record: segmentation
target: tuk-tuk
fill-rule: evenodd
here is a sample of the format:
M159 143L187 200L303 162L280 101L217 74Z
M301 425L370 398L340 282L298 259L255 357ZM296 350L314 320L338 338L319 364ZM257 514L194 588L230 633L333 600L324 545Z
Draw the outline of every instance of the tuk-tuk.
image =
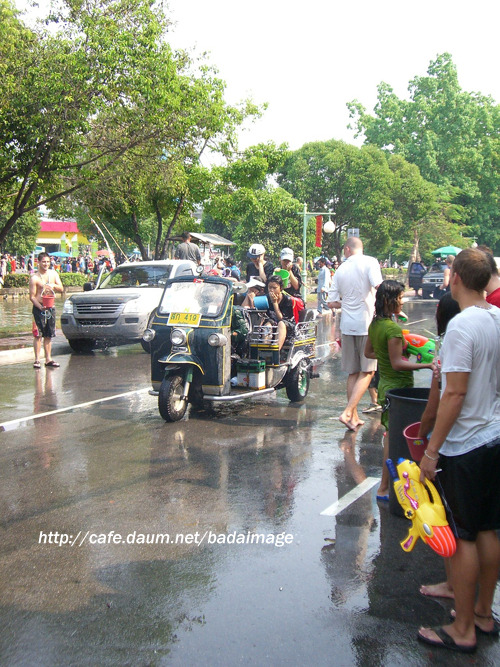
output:
M289 399L294 402L302 401L308 393L310 377L318 377L315 366L320 362L315 357L316 323L313 319L314 311L303 310L302 318L308 320L296 323L295 330L279 351L277 327L268 321L263 321L263 315L255 309L243 308L234 304L235 295L246 290L246 286L221 277L220 276L184 276L167 281L164 292L151 325L145 332L143 338L151 347L152 394L158 395L159 412L166 421L177 421L183 417L189 403L200 406L204 401L217 402L238 401L271 393L280 388L285 388Z

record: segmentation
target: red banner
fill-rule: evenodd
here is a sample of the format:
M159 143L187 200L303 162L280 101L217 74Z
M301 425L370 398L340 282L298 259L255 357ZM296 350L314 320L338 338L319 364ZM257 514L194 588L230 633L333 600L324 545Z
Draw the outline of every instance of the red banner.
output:
M316 239L315 246L317 247L321 247L322 245L322 236L323 220L323 216L321 215L317 215L316 218Z

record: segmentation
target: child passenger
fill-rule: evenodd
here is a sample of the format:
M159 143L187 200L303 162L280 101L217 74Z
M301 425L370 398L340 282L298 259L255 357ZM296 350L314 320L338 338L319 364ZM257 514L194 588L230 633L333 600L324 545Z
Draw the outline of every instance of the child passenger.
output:
M403 347L404 340L401 328L393 320L393 316L401 314L404 290L404 285L394 280L384 280L378 288L376 293L374 318L368 329L368 337L365 348L365 357L373 359L377 359L380 378L378 388L378 403L384 407L386 394L390 389L413 387L413 371L425 368L433 368L433 363L419 364L409 361L408 356ZM381 421L386 429L384 436L384 449L381 482L377 491L377 500L387 501L389 497L389 474L385 463L389 454L388 412L384 412L381 417Z

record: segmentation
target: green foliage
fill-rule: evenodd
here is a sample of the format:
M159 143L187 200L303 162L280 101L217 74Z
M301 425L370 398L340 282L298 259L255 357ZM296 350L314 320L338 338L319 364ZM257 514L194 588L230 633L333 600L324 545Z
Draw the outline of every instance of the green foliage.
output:
M285 163L278 177L278 183L297 199L306 203L309 211L331 212L336 229L333 235L324 235L324 251L330 255L340 256L348 228L359 228L368 250L373 254L384 252L389 246L393 227L392 174L384 154L374 147L358 148L340 141L330 141L309 143L291 154Z
M357 100L348 104L358 136L364 134L366 143L400 155L410 162L418 166L423 177L453 194L452 203L463 207L463 219L482 240L492 245L500 242L500 203L498 194L500 185L499 157L500 153L500 109L490 97L463 91L459 86L457 72L450 55L445 53L431 62L426 77L415 77L409 84L409 100L399 99L388 84L382 82L378 88L378 101L371 116Z
M0 97L0 156L0 212L6 220L0 233L0 243L22 214L42 204L51 205L67 195L74 205L78 191L87 189L80 202L90 210L92 188L100 189L102 209L104 193L117 193L107 206L111 215L127 220L128 230L135 243L142 245L141 222L147 216L169 217L168 227L155 240L155 248L164 249L165 238L176 223L189 196L192 177L195 191L200 181L196 172L201 154L206 150L229 151L234 142L235 128L247 117L260 112L250 101L234 108L224 102L224 84L205 63L193 64L184 52L173 52L165 39L168 23L160 7L149 0L108 0L99 4L88 0L62 0L62 11L48 18L49 30L28 31L4 1L0 0L0 9L9 29L0 29L0 53L6 56L1 66L7 86ZM130 158L121 175L120 166L125 155ZM132 176L133 190L128 196L125 190ZM154 187L157 175L162 188Z
M4 288L24 288L29 286L29 280L30 276L28 274L18 273L8 273L4 279Z
M27 255L33 252L36 246L36 240L40 230L40 217L37 211L30 211L21 216L16 224L7 235L3 246L4 250L14 255Z
M87 275L80 273L61 273L60 276L61 282L64 287L75 286L83 286L86 282L90 282L94 276Z

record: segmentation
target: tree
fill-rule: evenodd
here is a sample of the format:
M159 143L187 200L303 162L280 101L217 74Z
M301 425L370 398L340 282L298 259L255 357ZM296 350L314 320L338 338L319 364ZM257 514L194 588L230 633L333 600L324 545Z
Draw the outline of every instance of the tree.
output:
M307 203L308 210L330 212L337 228L330 238L325 237L325 251L340 257L343 244L340 236L346 233L348 228L359 228L368 249L374 253L385 251L389 246L395 222L393 216L392 185L393 177L383 152L373 147L358 148L340 141L310 142L289 156L279 174L278 183L298 200Z
M15 227L7 235L2 249L14 255L27 255L33 252L36 246L37 237L40 231L40 217L37 211L32 211L23 215L19 220Z
M245 260L248 247L253 243L262 243L266 248L266 254L277 262L282 247L289 246L299 255L302 248L302 205L287 192L275 185L275 176L284 163L290 152L285 144L278 146L271 142L250 147L237 156L227 166L213 167L213 192L204 205L205 214L203 220L207 231L218 233L236 242L239 250L236 254L238 259ZM309 240L313 243L314 231L309 232Z
M371 116L357 100L348 104L358 136L364 135L366 144L376 146L388 152L400 155L417 166L425 179L454 193L454 203L464 208L464 220L483 241L493 245L500 241L500 203L498 195L500 184L499 158L500 154L500 113L498 105L489 97L464 91L460 88L456 69L449 54L444 53L431 62L425 77L416 77L409 83L409 100L399 99L388 84L382 82L378 88L378 101Z
M79 190L99 181L133 150L155 147L154 154L177 154L181 146L186 165L195 165L200 153L218 143L219 150L231 145L235 128L247 114L258 113L250 102L242 109L225 105L223 98L224 85L215 75L214 70L201 63L196 72L185 52L173 53L165 39L167 20L150 0L63 0L63 11L49 18L53 31L28 31L10 11L8 18L22 37L19 48L10 49L9 31L0 30L0 53L8 54L3 73L8 84L6 94L0 95L0 124L3 139L0 144L0 208L6 220L0 232L0 244L22 214L43 204L52 205L63 197L75 197ZM182 203L186 193L179 193Z

